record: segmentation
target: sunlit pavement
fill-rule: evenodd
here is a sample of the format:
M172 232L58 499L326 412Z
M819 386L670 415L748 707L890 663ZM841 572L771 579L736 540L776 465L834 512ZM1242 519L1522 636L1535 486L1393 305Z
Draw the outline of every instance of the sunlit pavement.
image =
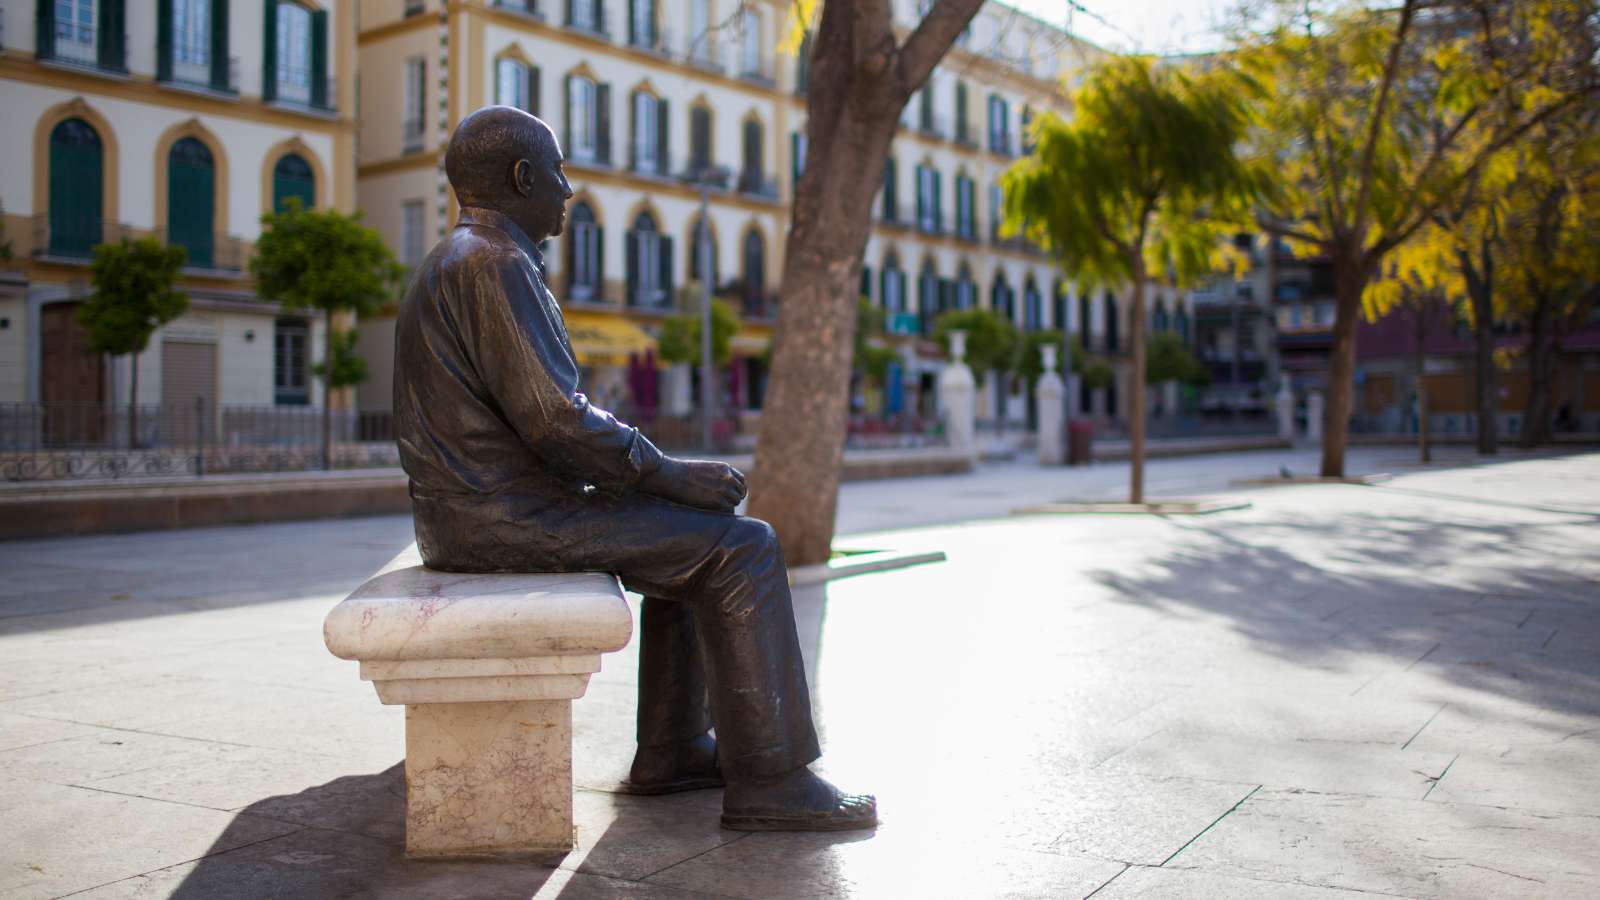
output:
M718 792L650 799L609 794L630 759L636 650L611 655L575 711L580 849L551 864L407 863L400 860L402 716L322 648L320 622L329 606L410 540L408 519L394 517L0 544L0 896L439 897L1328 897L1369 893L1423 897L1600 897L1600 453L1504 459L1415 470L1404 447L1354 451L1351 472L1393 471L1385 485L1228 489L1233 479L1315 468L1311 451L1163 460L1151 466L1152 494L1244 497L1252 508L1202 517L1007 516L1016 507L1054 499L1113 499L1124 487L1123 465L1047 471L1015 463L965 477L846 485L841 505L842 544L947 551L949 562L839 581L795 595L830 777L879 796L884 824L873 834L745 835L717 827Z

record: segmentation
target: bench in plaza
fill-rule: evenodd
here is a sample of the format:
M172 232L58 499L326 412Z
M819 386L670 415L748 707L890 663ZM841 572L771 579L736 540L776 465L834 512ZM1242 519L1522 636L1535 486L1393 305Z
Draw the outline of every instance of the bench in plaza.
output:
M406 854L412 857L498 855L569 849L574 846L570 703L585 693L589 676L600 669L602 654L623 648L631 637L632 619L616 577L608 574L457 574L424 568L414 544L329 612L324 625L325 644L338 657L359 661L361 678L373 683L381 703L406 706Z

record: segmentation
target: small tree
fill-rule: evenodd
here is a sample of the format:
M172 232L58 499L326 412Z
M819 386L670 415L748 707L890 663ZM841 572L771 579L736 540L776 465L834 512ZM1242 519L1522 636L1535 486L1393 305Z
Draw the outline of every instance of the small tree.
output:
M1209 383L1210 373L1194 354L1189 350L1180 336L1170 331L1163 331L1152 334L1147 344L1146 378L1149 384L1159 384L1171 381L1177 381L1187 385L1200 386Z
M1034 128L1036 150L1005 174L1005 233L1022 233L1051 252L1087 287L1130 284L1134 287L1131 334L1133 383L1130 400L1130 503L1144 503L1146 356L1145 296L1151 279L1164 275L1183 285L1219 268L1228 249L1228 223L1238 221L1253 200L1260 180L1234 150L1245 134L1247 83L1222 73L1195 76L1173 67L1158 67L1148 58L1117 57L1092 69L1074 96L1075 115L1070 122L1048 114Z
M307 210L293 197L283 211L262 215L263 230L251 266L260 295L292 309L311 309L323 312L328 355L313 370L324 381L326 394L322 412L322 466L331 468L331 392L356 384L365 378L366 368L356 353L354 331L344 335L336 329L336 314L351 313L358 317L372 314L393 297L394 289L405 272L376 231L361 224L360 212L348 216L335 210Z
M133 241L124 238L119 244L102 244L94 247L91 268L92 293L76 312L79 323L86 329L89 347L95 352L130 356L129 446L138 446L138 355L144 351L152 334L162 325L182 315L188 309L188 296L174 287L187 253L182 246L166 246L152 236Z
M688 363L699 366L701 359L702 320L699 313L670 316L664 320L657 345L658 356L664 361L672 364ZM720 367L728 364L732 354L732 339L739 329L739 318L732 306L723 300L713 299L711 303L712 323L712 357L714 365ZM698 296L691 289L690 296Z
M861 297L858 304L857 325L854 340L855 346L851 369L860 373L869 382L880 386L884 384L891 367L897 356L893 348L882 343L885 315L882 309L873 304L869 297Z

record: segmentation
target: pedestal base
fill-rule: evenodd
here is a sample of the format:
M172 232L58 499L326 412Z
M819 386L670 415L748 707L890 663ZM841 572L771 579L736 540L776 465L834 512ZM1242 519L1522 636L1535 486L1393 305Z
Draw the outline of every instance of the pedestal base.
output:
M406 709L407 855L416 857L504 855L574 847L570 700L524 700L503 702L463 702L408 705Z

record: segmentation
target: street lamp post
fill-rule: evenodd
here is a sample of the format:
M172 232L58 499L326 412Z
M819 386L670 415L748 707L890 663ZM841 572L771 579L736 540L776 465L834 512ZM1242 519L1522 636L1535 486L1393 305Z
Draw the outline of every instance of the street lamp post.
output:
M702 290L701 329L701 358L700 362L702 419L702 445L709 451L713 445L713 424L715 397L713 386L714 370L712 356L712 281L711 242L708 214L709 192L707 184L702 180L699 186L700 204L700 224L697 253L699 257Z

